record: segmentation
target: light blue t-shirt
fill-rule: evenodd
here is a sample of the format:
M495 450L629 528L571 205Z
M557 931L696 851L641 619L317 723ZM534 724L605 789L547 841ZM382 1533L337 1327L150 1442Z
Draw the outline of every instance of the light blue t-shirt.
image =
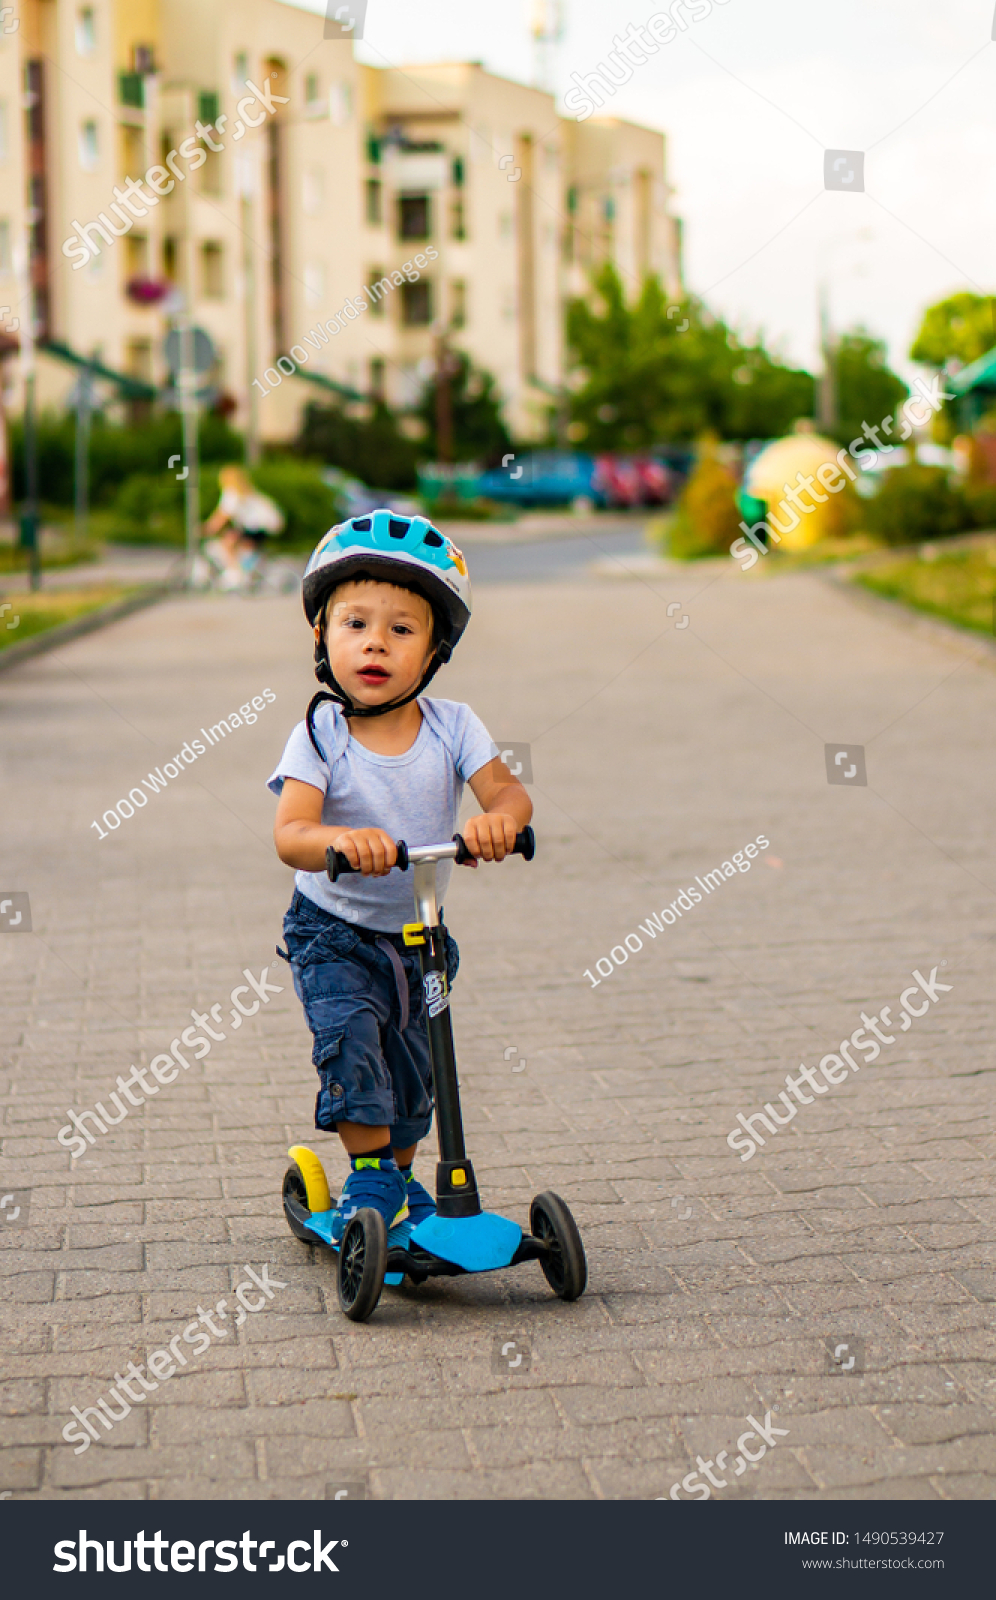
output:
M351 829L377 827L415 847L449 841L456 832L464 783L499 753L485 727L467 705L449 700L418 697L423 720L411 749L396 757L375 753L351 737L348 723L337 704L322 702L313 717L316 738L327 759L318 757L303 720L294 729L268 786L278 796L287 777L306 783L324 792L321 824ZM294 880L301 893L336 916L377 931L398 932L414 919L413 874L394 871L379 879L358 874L342 876L334 885L325 873L298 871ZM438 900L441 904L453 865L446 862L437 867Z

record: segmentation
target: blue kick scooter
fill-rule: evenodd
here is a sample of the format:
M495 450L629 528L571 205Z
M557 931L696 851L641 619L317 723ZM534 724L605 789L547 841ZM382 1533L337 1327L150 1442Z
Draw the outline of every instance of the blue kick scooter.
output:
M352 1321L366 1321L377 1306L384 1284L398 1286L406 1275L416 1285L434 1277L498 1270L537 1260L554 1294L566 1301L578 1300L587 1285L587 1267L583 1245L574 1219L562 1199L547 1190L532 1201L528 1234L513 1220L482 1209L472 1163L466 1156L449 1000L443 933L436 900L436 864L447 859L460 864L472 858L463 838L457 833L451 843L409 849L402 840L397 842L397 870L414 869L414 892L417 921L404 927L404 942L419 949L432 1069L439 1149L436 1177L436 1214L415 1226L407 1247L388 1249L385 1219L372 1208L361 1208L348 1221L338 1246L330 1238L334 1205L321 1159L305 1146L293 1146L288 1153L293 1161L283 1180L283 1208L294 1236L311 1245L322 1243L336 1255L340 1307ZM346 856L329 847L326 866L332 881L353 869ZM529 826L517 836L513 852L532 860L536 842Z

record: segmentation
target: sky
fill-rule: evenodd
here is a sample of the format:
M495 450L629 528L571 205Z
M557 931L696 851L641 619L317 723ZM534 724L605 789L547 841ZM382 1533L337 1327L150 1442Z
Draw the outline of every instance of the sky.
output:
M993 243L996 190L996 0L692 0L682 10L688 25L618 89L604 111L664 132L673 209L684 224L684 278L689 289L746 335L760 334L783 358L814 369L819 363L817 303L820 283L825 281L835 330L862 325L888 344L890 362L908 381L918 370L907 357L925 306L957 290L996 291ZM524 82L535 81L535 53L529 26L534 0L369 0L358 59L380 66L443 60L479 60L493 72ZM552 54L550 80L561 110L574 73L590 73L613 48L613 36L674 5L652 0L563 0L564 34ZM865 192L827 192L823 177L825 149L864 151ZM302 6L325 14L319 0Z

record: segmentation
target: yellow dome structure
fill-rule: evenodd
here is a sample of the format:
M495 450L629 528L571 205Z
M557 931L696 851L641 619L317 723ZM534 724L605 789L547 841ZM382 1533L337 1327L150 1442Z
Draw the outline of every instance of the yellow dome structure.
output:
M772 537L771 547L792 550L802 549L842 531L841 480L848 481L837 460L840 446L810 431L798 431L765 447L751 465L745 477L743 487L747 494L766 503L769 526L779 535L779 541ZM829 463L839 476L830 479L836 488L833 494L817 480L813 485L813 493L801 480L805 478L816 480L817 471ZM795 492L795 502L786 493L786 488Z

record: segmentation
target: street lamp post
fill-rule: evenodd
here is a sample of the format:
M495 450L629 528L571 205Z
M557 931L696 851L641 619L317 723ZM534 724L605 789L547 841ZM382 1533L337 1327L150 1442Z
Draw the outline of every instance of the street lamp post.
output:
M22 300L26 313L21 322L21 351L24 392L25 503L20 522L20 544L29 552L30 588L35 591L41 587L41 571L39 537L36 405L35 318L34 294L29 255L25 248L22 262L25 290Z
M188 309L185 308L179 320L180 346L180 365L177 376L181 408L183 465L186 471L184 483L185 495L186 575L188 586L192 580L193 568L198 546L200 529L199 502L199 465L197 379L194 358L194 332Z

